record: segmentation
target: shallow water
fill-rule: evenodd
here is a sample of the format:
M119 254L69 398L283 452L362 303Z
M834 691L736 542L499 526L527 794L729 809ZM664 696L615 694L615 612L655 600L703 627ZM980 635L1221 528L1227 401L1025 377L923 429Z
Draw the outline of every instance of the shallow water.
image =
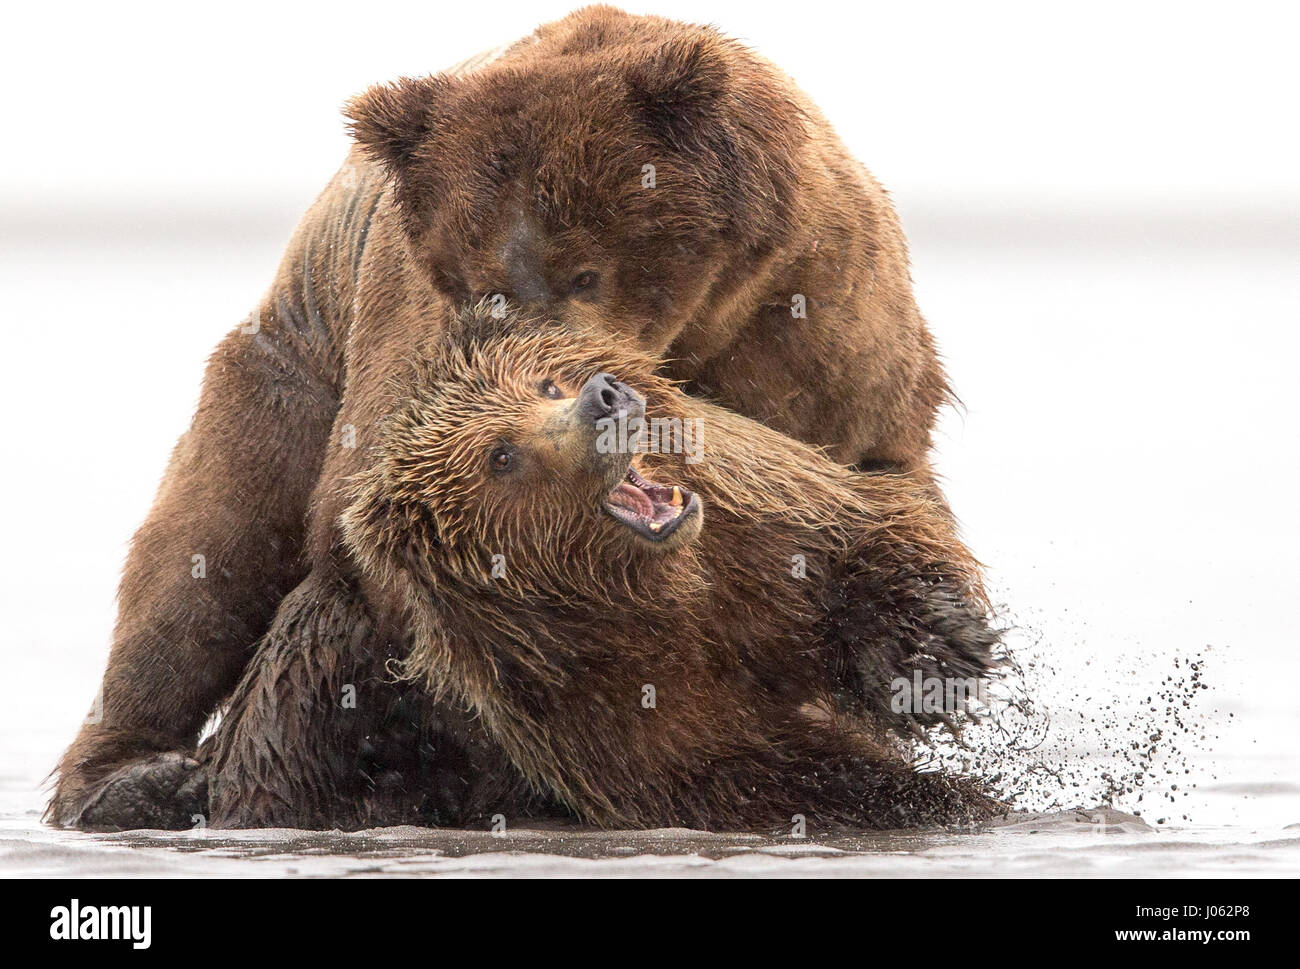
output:
M1222 826L1153 830L1118 813L1107 826L1096 823L1099 812L1067 812L1031 818L980 833L920 832L873 833L813 839L775 838L749 834L714 834L678 829L625 832L596 832L563 828L523 829L501 833L397 827L350 833L270 829L251 832L131 832L114 835L65 834L7 818L0 826L0 869L9 876L283 877L457 876L462 877L570 876L850 877L1067 876L1180 877L1190 875L1293 875L1300 867L1300 830Z
M1000 757L1035 784L1017 784L1024 808L1067 812L981 833L911 832L810 840L685 832L587 833L570 830L487 832L388 830L344 835L294 832L69 834L40 825L41 782L84 715L106 659L114 589L126 541L147 507L169 449L194 407L203 358L267 285L293 212L150 225L140 233L24 227L22 246L1 240L0 280L11 359L50 363L12 368L0 385L10 463L0 485L10 554L0 558L6 683L0 710L0 874L63 875L793 875L1294 875L1300 871L1299 653L1292 613L1300 532L1293 368L1300 345L1297 233L1245 221L1199 228L1139 217L1114 223L1034 220L1013 224L912 217L903 198L903 219L911 228L918 292L967 408L946 417L938 441L939 464L971 545L988 565L1021 657L1035 659L1033 701L1046 716L1046 733L1032 750L1009 754L994 735L979 746L981 770ZM1140 812L1151 828L1117 822L1100 831L1068 809L1096 805L1110 790L1119 809ZM1160 698L1162 683L1198 656L1204 685L1182 702ZM1161 727L1138 764L1125 753Z

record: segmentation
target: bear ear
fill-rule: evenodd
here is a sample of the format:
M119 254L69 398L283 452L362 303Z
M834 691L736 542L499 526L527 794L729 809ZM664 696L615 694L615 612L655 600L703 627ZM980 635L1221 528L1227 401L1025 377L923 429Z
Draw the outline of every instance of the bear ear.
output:
M676 147L684 147L690 142L691 134L713 119L728 88L730 71L721 38L698 37L672 41L659 46L652 54L627 68L626 77L633 104L651 129Z
M395 173L409 165L416 152L436 128L438 108L452 82L442 74L419 78L402 78L393 83L377 85L350 100L344 108L350 134L371 156Z

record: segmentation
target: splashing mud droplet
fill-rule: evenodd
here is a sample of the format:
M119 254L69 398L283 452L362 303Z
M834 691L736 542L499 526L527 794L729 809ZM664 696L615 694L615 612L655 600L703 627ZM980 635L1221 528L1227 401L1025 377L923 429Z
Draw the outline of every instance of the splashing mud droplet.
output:
M981 778L995 794L1018 810L1049 811L1104 805L1134 814L1164 809L1215 776L1203 766L1218 737L1212 725L1218 714L1201 697L1209 689L1205 673L1216 648L1206 645L1186 650L1127 646L1120 654L1108 649L1105 667L1091 656L1086 641L1048 643L1031 614L1001 605L996 609L1005 634L1006 666L989 687L987 708L962 723L959 738L944 728L931 729L914 747L920 769L940 768Z

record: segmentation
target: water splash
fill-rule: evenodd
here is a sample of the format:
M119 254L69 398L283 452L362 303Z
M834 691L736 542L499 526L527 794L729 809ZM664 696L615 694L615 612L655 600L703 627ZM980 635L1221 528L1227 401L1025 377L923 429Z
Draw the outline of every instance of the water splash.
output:
M1217 650L1209 645L1189 650L1154 649L1133 645L1106 662L1091 656L1084 638L1071 643L1049 642L1038 621L1000 605L1008 660L1002 674L989 685L987 706L963 724L959 738L942 728L932 729L914 748L921 769L940 768L980 778L1001 798L1020 810L1047 811L1106 805L1162 823L1172 819L1193 820L1179 803L1215 775L1206 765L1218 735L1214 724L1222 715L1202 698L1210 687L1205 675Z

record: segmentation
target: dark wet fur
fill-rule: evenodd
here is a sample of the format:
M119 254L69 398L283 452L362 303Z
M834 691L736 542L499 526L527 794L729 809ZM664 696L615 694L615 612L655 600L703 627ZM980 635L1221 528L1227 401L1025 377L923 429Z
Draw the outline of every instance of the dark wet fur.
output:
M483 823L493 812L555 816L542 799L530 796L522 778L476 724L447 705L437 706L419 687L395 679L388 664L398 656L356 590L338 576L315 573L286 598L239 686L217 732L204 746L202 758L211 778L211 825L218 828L283 827L350 830L396 824L455 826ZM344 706L345 688L354 687L355 707Z
M211 775L211 826L218 828L281 827L352 830L395 824L487 827L498 813L514 825L529 819L576 818L553 798L535 794L501 748L472 720L444 703L436 703L413 684L395 680L385 666L394 653L377 632L359 592L340 579L310 578L287 598L215 734L203 749L204 773ZM639 827L684 826L706 830L753 828L779 830L804 814L810 830L979 824L1004 810L968 779L914 771L892 753L861 744L837 726L798 720L776 727L760 742L705 763L657 796L647 789L634 821ZM339 701L346 683L357 686L357 708L345 709ZM857 656L864 652L861 636L848 635ZM155 810L159 819L171 802L164 798Z
M992 625L983 603L945 571L902 568L882 572L856 561L828 586L822 601L826 610L823 635L830 652L837 660L841 696L855 708L905 735L941 725L958 734L965 706L937 711L894 711L892 682L900 678L911 684L917 671L923 680L981 680L997 673L1004 661L998 650L1002 633Z

